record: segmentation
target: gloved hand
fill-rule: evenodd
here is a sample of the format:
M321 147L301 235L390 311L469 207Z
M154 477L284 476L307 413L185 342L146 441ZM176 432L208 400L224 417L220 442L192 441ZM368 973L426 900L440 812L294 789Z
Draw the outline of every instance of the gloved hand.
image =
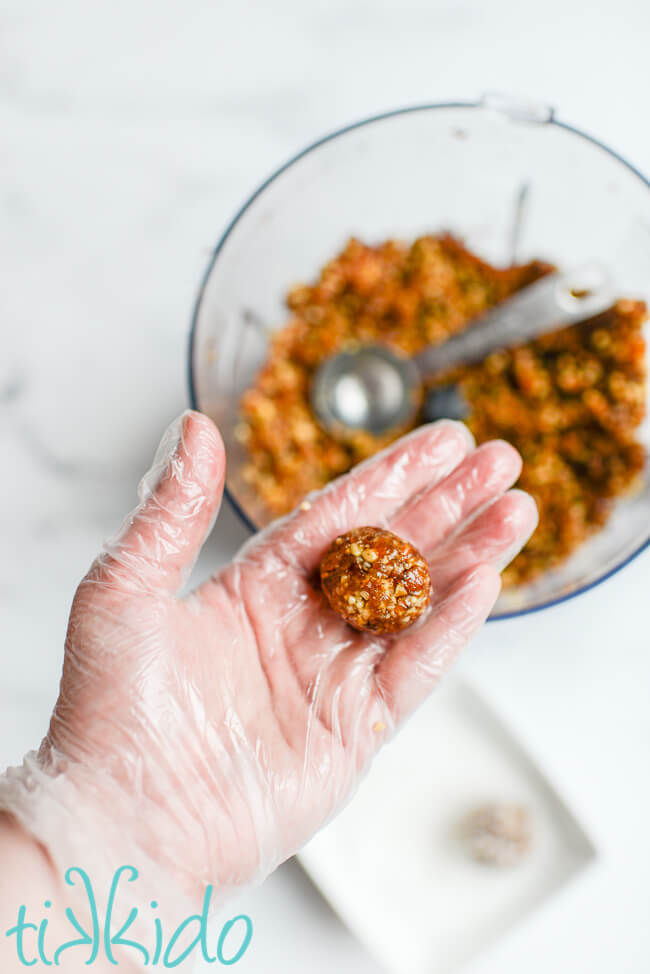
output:
M222 893L261 878L294 852L347 801L375 752L433 688L450 662L487 616L499 592L499 572L535 529L537 511L527 494L507 490L520 474L520 458L509 445L497 441L476 449L465 426L447 421L420 428L311 497L299 509L252 539L223 571L186 597L177 597L215 517L221 500L225 465L223 445L210 419L189 412L166 432L152 469L140 486L140 505L96 561L77 590L70 617L62 681L49 732L39 752L0 780L0 802L44 845L61 872L74 863L109 874L126 862L156 873L194 897L210 882ZM384 526L414 543L429 560L433 587L432 603L423 620L395 637L353 631L329 609L313 577L322 553L335 536L359 524Z

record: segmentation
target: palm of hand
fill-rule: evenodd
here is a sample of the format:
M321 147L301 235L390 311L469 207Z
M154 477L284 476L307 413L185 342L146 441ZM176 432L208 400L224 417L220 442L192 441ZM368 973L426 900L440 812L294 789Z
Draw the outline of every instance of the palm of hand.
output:
M212 882L226 889L262 876L294 851L348 798L359 776L382 741L428 694L441 672L489 612L498 591L498 570L534 527L534 509L524 494L504 493L519 474L518 457L504 443L473 450L466 433L454 423L425 428L338 481L298 511L251 542L225 570L184 599L175 597L184 571L194 559L220 500L224 458L215 429L205 418L191 413L185 420L181 442L157 486L146 489L141 507L81 584L71 614L62 687L50 730L50 745L74 763L81 786L94 789L100 802L120 800L131 809L137 832L135 845L160 861L187 886ZM425 619L396 638L354 632L328 609L312 580L321 552L337 534L361 523L385 525L418 545L429 561L434 582L432 604ZM106 775L89 774L100 766Z

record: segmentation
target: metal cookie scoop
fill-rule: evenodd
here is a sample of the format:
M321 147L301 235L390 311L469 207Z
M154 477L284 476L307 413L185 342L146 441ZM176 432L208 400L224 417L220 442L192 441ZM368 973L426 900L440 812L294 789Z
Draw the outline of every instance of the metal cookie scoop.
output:
M452 367L479 362L492 352L525 343L541 335L581 321L606 310L614 300L612 283L606 271L597 264L588 264L566 272L547 275L480 317L470 328L439 345L427 347L412 359L401 358L382 346L368 345L353 351L342 352L324 361L315 372L311 390L312 406L320 422L333 433L361 429L377 435L402 426L414 417L422 401L422 381ZM422 415L426 421L444 417L463 418L469 410L457 386L449 385L431 390L423 404Z

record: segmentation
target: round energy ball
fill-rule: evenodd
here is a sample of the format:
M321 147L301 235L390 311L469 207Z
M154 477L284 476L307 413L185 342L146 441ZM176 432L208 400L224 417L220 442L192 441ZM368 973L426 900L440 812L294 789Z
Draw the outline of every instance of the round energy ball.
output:
M320 572L322 587L331 608L355 629L386 633L398 632L413 624L424 611L430 600L431 584L426 561L413 545L389 531L376 527L365 526L354 529L336 538L321 559Z
M514 866L524 859L532 843L532 822L530 813L521 805L497 802L484 805L475 809L466 822L466 838L470 853L474 859L480 862L500 867Z

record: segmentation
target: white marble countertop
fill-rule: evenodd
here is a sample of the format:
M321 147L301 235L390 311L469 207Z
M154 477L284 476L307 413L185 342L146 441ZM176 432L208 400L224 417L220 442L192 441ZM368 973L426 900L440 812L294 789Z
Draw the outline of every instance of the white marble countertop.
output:
M524 94L555 105L561 118L599 136L646 172L650 171L650 136L647 125L649 7L636 1L552 0L537 8L506 0L277 0L272 3L122 0L91 5L80 0L5 0L0 6L0 120L3 132L1 241L4 285L0 297L3 354L0 358L0 430L3 470L0 518L0 764L16 761L41 739L56 692L68 606L77 583L101 543L133 504L137 480L148 464L162 429L186 404L186 340L192 299L212 245L240 202L275 166L320 134L361 116L415 102L473 98L489 88ZM541 615L488 626L461 665L489 691L586 818L601 855L590 870L485 956L475 974L562 971L645 973L650 965L647 882L650 869L648 751L650 735L647 581L649 552L604 587ZM238 968L243 971L377 974L377 969L292 863L245 899L256 926L255 948ZM224 509L198 569L207 573L231 554L245 534L230 511Z

